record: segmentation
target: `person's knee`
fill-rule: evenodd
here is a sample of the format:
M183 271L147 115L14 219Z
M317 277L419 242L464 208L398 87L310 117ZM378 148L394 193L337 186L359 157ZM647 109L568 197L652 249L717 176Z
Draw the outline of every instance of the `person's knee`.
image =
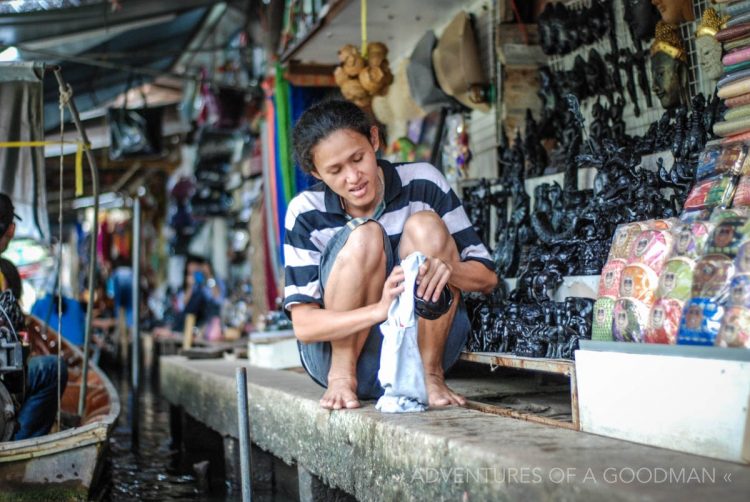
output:
M337 256L337 260L343 260L362 268L364 270L371 270L382 265L385 257L384 246L384 238L382 229L376 222L367 222L356 228L349 236L346 243Z
M58 358L54 355L47 355L43 356L37 356L30 358L28 366L28 372L31 388L39 388L57 384L58 370ZM66 386L68 375L67 366L64 359L60 358L59 362L60 366L60 374L61 388Z
M454 245L453 239L445 223L439 215L432 211L420 211L411 215L407 220L405 224L402 239L406 249L401 250L407 252L401 256L403 257L417 250L429 256L441 256Z

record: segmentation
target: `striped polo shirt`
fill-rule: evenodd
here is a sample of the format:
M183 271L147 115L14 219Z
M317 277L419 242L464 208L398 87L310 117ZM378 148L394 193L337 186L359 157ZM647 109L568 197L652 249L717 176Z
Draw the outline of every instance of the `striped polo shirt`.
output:
M377 160L384 174L385 195L385 209L378 220L387 232L395 257L407 218L414 213L425 210L432 210L440 215L455 240L462 261L475 259L494 271L494 264L487 249L473 228L460 201L441 173L429 163L392 164L383 160ZM319 277L319 266L322 253L330 240L348 221L337 194L321 182L297 195L289 204L285 219L285 237L284 248L285 270L284 308L287 313L290 306L299 303L315 303L323 306L322 292Z

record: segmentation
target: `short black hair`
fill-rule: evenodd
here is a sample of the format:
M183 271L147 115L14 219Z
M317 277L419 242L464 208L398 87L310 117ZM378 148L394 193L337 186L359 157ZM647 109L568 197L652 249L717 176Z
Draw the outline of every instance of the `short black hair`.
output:
M316 104L305 111L299 119L293 130L293 143L296 160L302 170L308 174L315 169L312 152L315 146L321 141L337 130L348 129L361 134L369 140L371 127L373 123L368 117L365 112L353 103L343 100L327 100Z

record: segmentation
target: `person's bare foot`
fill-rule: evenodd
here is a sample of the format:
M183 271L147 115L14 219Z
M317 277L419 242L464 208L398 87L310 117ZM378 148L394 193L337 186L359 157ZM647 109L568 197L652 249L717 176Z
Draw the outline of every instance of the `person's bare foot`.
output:
M446 384L442 374L430 373L425 373L425 382L428 398L428 403L430 407L443 407L453 405L463 405L467 402L464 397L452 391Z
M329 376L328 381L328 387L320 401L321 407L333 410L358 408L360 403L356 395L357 382L354 376L333 377Z

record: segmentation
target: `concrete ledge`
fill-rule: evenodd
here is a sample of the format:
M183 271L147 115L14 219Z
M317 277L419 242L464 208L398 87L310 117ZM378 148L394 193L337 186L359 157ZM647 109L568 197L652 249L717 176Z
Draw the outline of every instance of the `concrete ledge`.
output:
M256 445L289 463L296 463L332 486L339 488L364 501L517 500L746 500L750 489L750 467L563 429L549 427L460 408L433 410L420 414L387 415L376 412L372 402L365 402L362 409L332 412L319 408L318 401L323 391L304 374L248 367L248 386L252 440ZM237 436L234 370L244 362L205 360L189 361L176 355L160 358L160 390L164 397L224 436Z

